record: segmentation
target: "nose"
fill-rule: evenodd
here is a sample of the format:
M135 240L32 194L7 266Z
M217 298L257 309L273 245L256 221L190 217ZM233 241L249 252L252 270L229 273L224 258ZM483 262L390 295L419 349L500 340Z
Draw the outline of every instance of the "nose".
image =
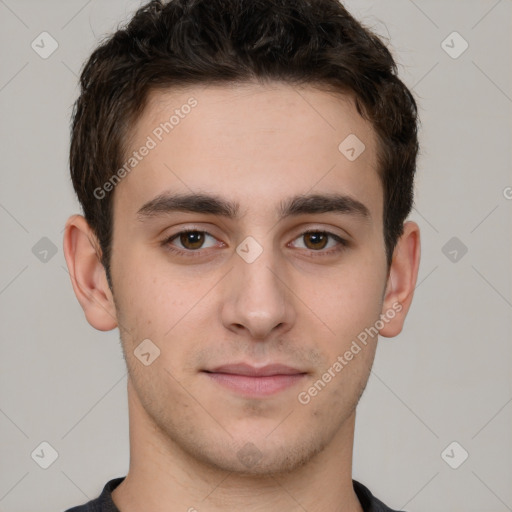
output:
M238 334L245 333L253 339L264 340L275 334L279 330L280 335L290 329L296 319L296 312L291 299L286 276L283 268L279 267L278 262L271 249L265 249L255 261L249 263L237 254L233 255L234 267L227 281L222 309L222 322L226 328Z

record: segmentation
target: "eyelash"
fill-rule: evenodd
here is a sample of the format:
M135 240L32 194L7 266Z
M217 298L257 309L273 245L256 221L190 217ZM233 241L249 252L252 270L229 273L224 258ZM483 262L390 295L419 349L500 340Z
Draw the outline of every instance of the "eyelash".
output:
M215 237L206 231L194 229L188 229L179 232L165 239L161 244L168 251L180 256L193 257L198 257L203 256L201 249L193 250L182 250L171 245L171 242L182 235L190 233L200 233ZM337 235L328 231L314 229L310 229L303 232L297 237L294 240L309 234L319 234L326 235L338 242L338 246L332 249L326 251L322 250L308 250L308 252L314 254L314 256L328 256L340 252L349 246L349 242Z

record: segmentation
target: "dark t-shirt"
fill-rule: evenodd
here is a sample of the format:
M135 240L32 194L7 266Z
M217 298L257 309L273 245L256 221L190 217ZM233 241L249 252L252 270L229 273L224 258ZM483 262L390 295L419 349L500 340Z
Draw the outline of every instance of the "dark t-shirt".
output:
M74 507L65 512L120 512L113 502L111 495L112 491L123 481L125 477L120 477L111 480L105 485L101 494L98 498L94 499L83 505ZM353 481L354 490L360 502L364 512L396 512L388 507L383 503L372 495L372 493L362 484L354 480Z

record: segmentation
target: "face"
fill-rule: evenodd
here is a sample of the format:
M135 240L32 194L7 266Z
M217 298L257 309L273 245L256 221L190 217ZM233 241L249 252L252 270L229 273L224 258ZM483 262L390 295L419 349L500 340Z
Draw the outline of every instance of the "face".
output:
M368 337L364 345L357 337L381 318L387 273L382 218L383 192L376 168L376 138L371 126L358 115L351 99L307 87L301 89L278 83L263 85L193 87L152 94L130 140L127 156L138 160L114 190L114 229L111 264L116 314L128 367L132 400L139 405L134 413L155 425L166 447L178 447L201 462L230 471L267 474L298 468L340 435L366 385L375 350L376 337ZM337 147L352 133L366 146L358 158L350 159Z

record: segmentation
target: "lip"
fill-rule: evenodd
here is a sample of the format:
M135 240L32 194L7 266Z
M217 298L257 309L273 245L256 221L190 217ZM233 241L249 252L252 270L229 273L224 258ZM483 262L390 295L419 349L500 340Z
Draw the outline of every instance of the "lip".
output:
M281 364L269 364L264 366L256 367L246 363L238 363L234 364L222 365L211 370L207 370L208 372L215 373L220 373L258 377L277 375L292 375L306 373L305 371Z
M303 379L308 373L289 366L278 364L271 364L260 367L256 367L243 363L238 363L219 366L211 370L204 370L205 375L218 384L237 393L247 397L263 397L272 395L285 390L295 385Z

